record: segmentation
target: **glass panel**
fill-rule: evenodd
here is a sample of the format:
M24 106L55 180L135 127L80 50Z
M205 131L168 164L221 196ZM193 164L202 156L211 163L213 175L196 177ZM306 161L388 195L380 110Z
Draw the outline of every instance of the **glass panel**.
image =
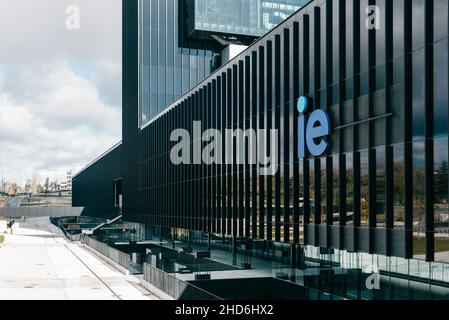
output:
M403 57L393 60L393 85L396 85L400 83L404 82L404 57Z
M395 58L399 57L404 55L404 0L394 0L393 3L393 54Z
M369 90L369 74L368 72L364 72L360 74L360 96L363 96L368 94Z
M167 33L166 37L167 45L166 43L167 48L166 53L167 57L166 63L167 67L166 72L166 103L169 104L174 101L174 61L175 47L174 38L175 28L174 23L175 17L173 13L174 11L174 1L170 0L167 3Z
M385 65L380 65L382 66L378 66L375 71L376 73L376 85L375 90L380 90L385 88L386 84L386 69Z
M444 40L434 44L434 136L436 137L448 135L448 118L449 120L448 108L448 40Z
M346 30L346 76L347 78L352 76L353 72L353 39L354 35L353 16L353 4L351 3L347 3L346 8L346 24L345 22ZM346 99L350 99L353 97L350 97L346 96Z
M415 140L424 139L425 111L425 59L424 50L422 49L413 54L413 117L413 139Z
M418 259L424 259L425 255L425 145L424 141L421 141L413 143L413 230L414 234L413 249L414 257Z
M339 82L340 78L340 54L339 50L340 46L340 32L343 31L339 29L340 23L340 3L337 1L332 1L332 16L333 14L332 21L332 45L333 49L332 58L333 78L332 83L334 84ZM338 102L338 97L336 100L334 96L333 100L334 104Z
M314 216L315 208L315 166L314 159L310 159L312 160L309 160L309 191L310 219L310 223L313 224L315 223L315 214Z
M448 166L448 157L449 153L448 146L448 136L436 139L435 138L434 163L434 206L435 240L435 261L444 261L449 262L449 213L448 196L449 192L448 187L449 183L448 176L449 167Z
M368 0L359 0L360 4L359 3L360 12L354 14L359 14L360 18L360 25L356 26L360 31L360 71L363 72L367 71L369 67L369 60L368 62L369 55L368 51L369 47L368 43L369 39L369 30L366 26L366 15L365 11L368 6ZM353 19L352 15L350 19Z
M333 191L333 221L335 222L339 222L340 220L340 209L339 205L340 197L339 173L339 155L334 155L332 159L333 161L332 175Z
M158 102L159 98L158 91L158 73L159 69L158 54L158 50L153 48L158 48L158 33L159 35L158 26L158 0L151 0L151 4L150 8L151 12L150 14L151 18L151 27L150 52L150 62L151 66L150 75L150 118L158 113Z
M353 98L354 93L353 88L354 87L353 85L354 81L353 78L352 78L345 80L344 84L345 86L345 99L346 101L354 99Z
M398 144L393 146L393 155L394 159L393 168L393 178L394 184L393 189L394 197L393 195L394 207L394 229L404 229L405 225L405 193L404 184L405 180L404 159L404 144Z
M251 0L242 1L240 0L229 0L225 1L217 0L195 0L195 10L193 14L194 20L191 26L194 30L220 32L224 32L237 35L242 34L254 36L261 36L283 21L293 13L301 8L309 0L273 0L269 1Z
M386 28L385 24L386 18L386 8L385 1L391 1L389 0L377 0L375 5L379 8L380 12L378 19L380 25L380 29L376 31L376 64L377 66L384 65L386 61L386 57L385 52L386 54L385 45L385 32Z
M447 37L448 35L448 1L446 0L434 0L434 40L436 41Z
M424 33L425 25L425 6L426 0L412 0L412 42L413 50L423 47L425 42L425 31Z
M440 281L444 281L443 273L444 269L444 264L440 263L431 263L431 279L433 280Z
M376 198L377 196L376 207L377 210L376 215L377 227L382 228L386 228L386 212L385 208L386 204L385 199L386 175L386 167L385 158L386 160L385 148L380 148L376 150Z
M299 160L298 164L299 170L299 178L298 176L299 181L298 186L299 184L299 190L298 194L299 198L299 207L300 219L302 219L304 211L304 177L304 165L303 160ZM300 243L303 243L303 223L300 223L300 233L299 237L300 239Z
M321 224L326 224L327 220L327 167L326 158L321 158L320 161L321 166L320 170L321 174L321 187L320 185L321 193Z
M190 89L197 84L198 80L198 54L198 50L194 49L191 49L190 52L190 71L189 69L190 74L190 78L189 89Z
M348 153L347 155L346 153L346 195L347 217L347 225L349 226L353 225L354 221L354 180L353 159L353 155L352 153Z
M139 63L140 69L140 89L139 87L140 95L140 120L141 124L145 123L149 120L150 116L150 97L149 93L150 85L150 63L149 59L150 55L150 5L149 0L143 0L140 5L140 17L139 28L141 45L140 48L140 59Z
M361 194L360 203L361 213L360 211L361 227L368 227L369 223L369 164L369 156L368 151L361 151L360 154L360 190Z
M166 107L177 98L210 74L213 56L221 51L217 49L216 53L209 50L200 50L200 56L197 49L182 48L183 44L179 37L178 0L141 0L140 25L141 36L140 41L141 55L139 64L140 84L139 92L140 116L142 125Z
M190 49L184 48L182 50L182 95L190 89Z

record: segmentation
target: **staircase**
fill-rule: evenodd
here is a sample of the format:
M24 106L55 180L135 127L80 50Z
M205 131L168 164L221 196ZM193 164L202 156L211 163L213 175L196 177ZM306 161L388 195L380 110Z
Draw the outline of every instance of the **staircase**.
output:
M120 214L120 215L112 219L107 219L106 222L103 223L91 229L83 230L82 233L87 235L91 235L95 233L94 232L106 226L110 225L119 220L122 218L122 214Z

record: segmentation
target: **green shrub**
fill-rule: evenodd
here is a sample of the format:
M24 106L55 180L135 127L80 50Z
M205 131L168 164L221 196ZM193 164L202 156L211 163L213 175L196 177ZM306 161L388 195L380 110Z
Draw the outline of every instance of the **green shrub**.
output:
M2 235L0 235L0 243L1 245L4 241L5 237Z

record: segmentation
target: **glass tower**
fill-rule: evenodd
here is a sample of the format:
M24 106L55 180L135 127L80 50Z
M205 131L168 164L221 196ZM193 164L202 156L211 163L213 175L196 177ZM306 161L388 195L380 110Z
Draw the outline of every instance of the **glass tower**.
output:
M276 26L292 14L301 8L309 0L273 0L269 1L255 0L248 0L244 1L238 0L191 0L187 3L193 5L193 16L189 21L189 32L202 31L206 31L238 35L257 36L261 36Z
M181 17L184 15L182 1L174 0L139 0L139 78L140 86L139 90L140 122L141 127L168 105L210 74L213 69L213 59L218 53L211 45L195 43L184 36L184 26Z
M270 1L254 0L243 1L237 0L227 0L223 1L207 0L182 1L176 0L139 0L139 127L143 126L173 102L208 76L222 63L220 57L224 46L211 38L207 41L194 36L196 28L202 32L213 32L218 31L222 34L232 35L236 34L253 37L259 37L281 22L292 13L299 9L308 0L274 0ZM188 19L192 12L194 12L193 19Z

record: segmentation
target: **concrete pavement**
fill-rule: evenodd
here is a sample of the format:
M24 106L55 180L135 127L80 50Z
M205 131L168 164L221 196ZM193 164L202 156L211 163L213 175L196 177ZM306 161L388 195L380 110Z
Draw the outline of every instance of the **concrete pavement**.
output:
M114 269L99 258L77 244L70 243L61 235L60 231L49 222L48 218L36 218L27 220L13 227L13 235L5 234L5 242L0 249L0 300L122 300L155 300L160 298L139 285L139 279L133 276L127 276Z

